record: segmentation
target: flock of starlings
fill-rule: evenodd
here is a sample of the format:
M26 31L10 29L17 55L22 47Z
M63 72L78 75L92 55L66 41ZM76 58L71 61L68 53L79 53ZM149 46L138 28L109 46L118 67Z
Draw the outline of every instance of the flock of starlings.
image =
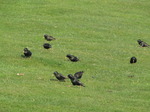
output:
M80 80L82 76L84 72L85 71L79 71L80 72L76 72L74 75L70 74L69 73L68 77L71 81L72 85L82 86L85 87L84 84L79 81L79 78ZM62 74L57 72L56 70L54 73L53 73L57 80L60 81L66 81L64 80L68 78L62 75ZM32 52L27 48L24 48L24 55L22 55L23 57L28 58L32 56ZM66 57L72 62L76 62L80 60L75 56L70 54L68 54L66 55ZM150 47L150 45L149 45L145 42L139 39L138 41L137 39L138 44L142 47ZM46 34L44 36L45 40L49 41L56 40L54 37ZM44 43L43 46L45 49L48 49L53 47L48 43ZM131 57L130 62L132 64L137 62L137 58L135 57Z
M79 80L82 76L84 72L82 71L78 71L80 72L76 72L74 75L70 74L69 73L68 77L71 81L72 85L76 85L85 87ZM54 73L53 73L57 80L62 81L66 81L64 80L68 78L62 75L62 74L57 72L56 70ZM24 55L21 56L25 58L30 58L32 56L32 52L27 48L24 48L23 53L24 51ZM69 54L66 55L66 56L71 62L75 62L79 61L79 58L73 55ZM56 40L54 37L46 34L44 36L45 40L49 41ZM44 43L43 46L45 49L48 49L53 47L48 43Z

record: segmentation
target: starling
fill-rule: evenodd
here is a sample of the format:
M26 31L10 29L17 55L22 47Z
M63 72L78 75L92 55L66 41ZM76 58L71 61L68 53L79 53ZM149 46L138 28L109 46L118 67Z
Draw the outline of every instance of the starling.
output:
M66 77L62 75L62 74L57 72L56 70L53 74L54 74L56 78L60 81L65 81Z
M136 57L131 57L130 61L131 65L132 63L136 63L137 61Z
M31 57L32 53L29 49L28 51L28 48L24 48L24 49L23 53L24 51L24 56L27 57Z
M149 47L150 45L149 45L145 42L140 40L140 39L136 41L138 42L138 44L142 47Z
M44 37L47 41L51 41L56 39L55 38L46 34L45 33Z
M48 43L44 43L43 46L45 49L48 49L53 47Z
M80 79L82 76L84 72L85 71L78 71L80 72L76 72L74 75L74 77L77 77L75 78Z
M78 79L71 74L69 74L68 77L71 81L71 83L75 86L76 85L85 87Z
M70 61L75 62L79 61L79 60L76 56L69 54L67 54L66 57L69 58Z

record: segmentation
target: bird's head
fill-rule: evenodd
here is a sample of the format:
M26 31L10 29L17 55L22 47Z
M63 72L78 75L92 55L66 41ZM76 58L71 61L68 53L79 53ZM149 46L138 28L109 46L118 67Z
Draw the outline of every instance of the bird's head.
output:
M139 43L143 42L139 39L136 41Z
M66 57L71 58L73 56L71 54L67 54Z
M49 36L46 34L45 33L43 38L45 38L45 39Z
M57 75L59 73L56 71L52 74Z
M27 51L28 49L29 48L24 48L24 51Z
M23 52L26 53L29 51L28 48L24 48Z
M74 80L76 78L71 74L69 74L68 77L69 79Z

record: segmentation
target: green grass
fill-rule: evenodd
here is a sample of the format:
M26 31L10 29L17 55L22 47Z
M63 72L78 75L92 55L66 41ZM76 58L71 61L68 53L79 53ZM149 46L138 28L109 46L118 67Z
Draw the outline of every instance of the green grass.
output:
M150 74L149 64L150 58L150 48L140 48L136 41L140 39L150 44L150 13L150 0L65 0L1 0L0 5L0 81L0 112L83 112L148 112L150 109L149 104L150 106ZM66 80L66 82L50 81L50 79L54 79L53 72L57 71L67 76L67 74L72 74L81 70L85 71L82 80L86 87L81 87L71 86L70 80ZM45 34L49 34L55 37L55 41L50 42L53 48L49 50L45 50L42 46L45 41L42 36ZM28 59L21 58L22 51L27 46L33 53L32 57ZM65 58L66 54L73 54L79 57L81 61L76 63L72 63ZM136 64L130 65L129 61L132 56L137 57L138 61ZM16 73L24 73L24 76L17 76ZM133 78L127 77L134 74Z

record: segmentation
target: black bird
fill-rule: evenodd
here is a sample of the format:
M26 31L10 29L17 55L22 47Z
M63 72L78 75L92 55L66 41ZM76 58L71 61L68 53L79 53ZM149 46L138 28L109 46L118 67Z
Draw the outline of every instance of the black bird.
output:
M75 77L71 74L69 74L68 77L71 81L71 82L75 87L75 85L80 86L86 87L82 84L84 83L82 83Z
M149 45L145 42L140 40L140 39L136 41L138 42L138 44L142 47L149 47L150 45Z
M51 41L56 39L55 38L49 35L45 34L44 37L47 41Z
M67 54L66 57L69 58L70 61L75 62L79 61L79 60L76 56L69 54Z
M45 49L48 49L53 47L48 43L44 43L43 46Z
M29 49L28 51L28 48L24 48L24 49L23 53L24 51L24 56L27 57L31 57L32 53Z
M56 78L60 81L65 81L66 77L62 75L62 74L57 72L56 70L53 74L54 74Z
M136 63L137 62L137 58L135 57L131 57L130 61L131 65L132 63Z
M77 77L75 78L80 79L82 76L84 72L85 71L78 71L80 72L76 72L74 75L74 77Z

